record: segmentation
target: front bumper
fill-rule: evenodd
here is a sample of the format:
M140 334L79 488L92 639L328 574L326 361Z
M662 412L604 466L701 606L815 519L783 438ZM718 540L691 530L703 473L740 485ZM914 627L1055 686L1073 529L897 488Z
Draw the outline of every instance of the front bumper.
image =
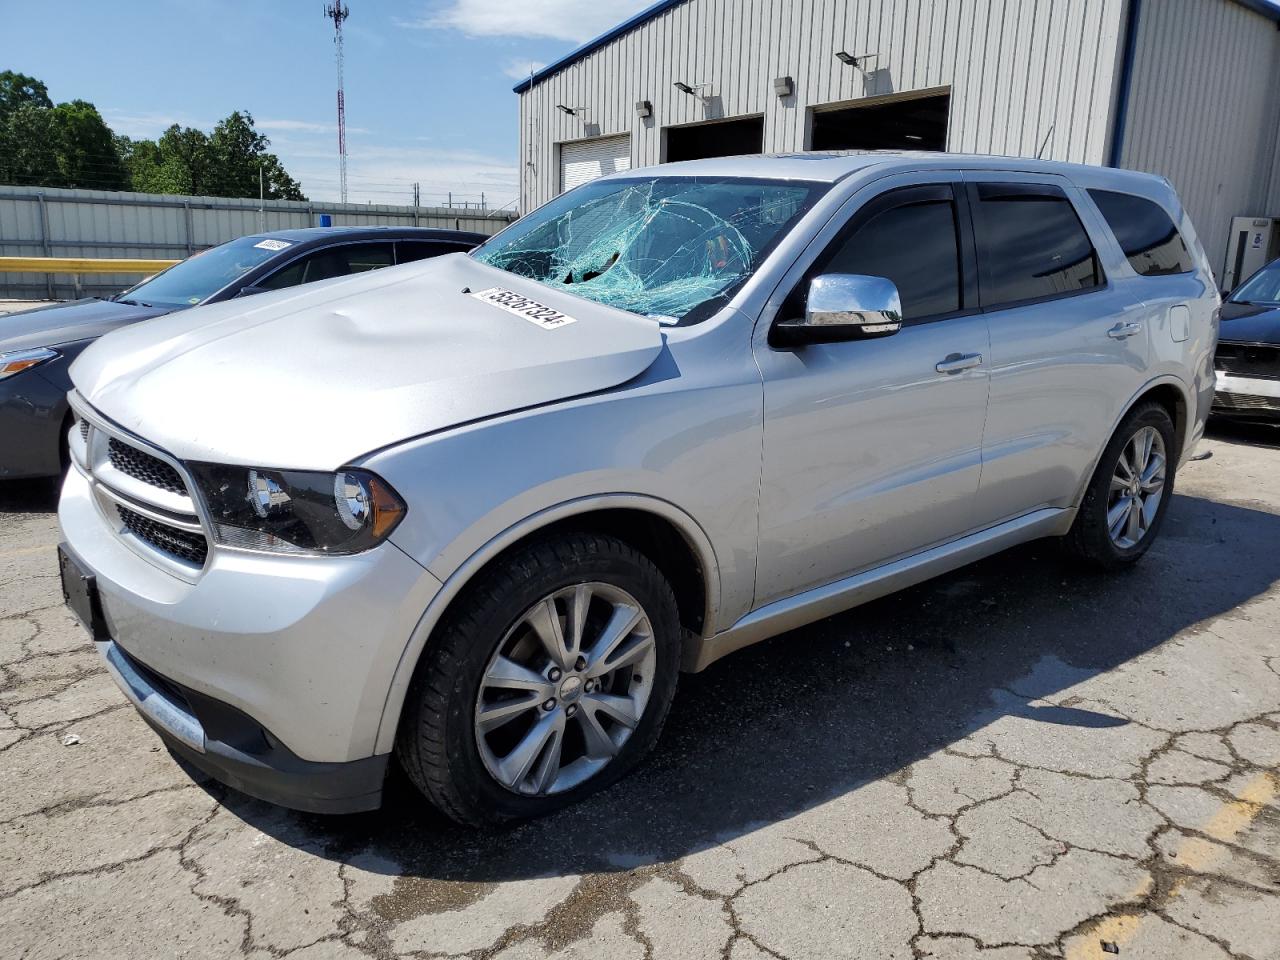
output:
M1212 413L1220 415L1239 418L1280 421L1280 379L1248 378L1218 371L1216 377L1216 385Z
M129 656L112 640L96 643L113 678L146 721L157 732L173 754L221 782L250 796L302 811L337 814L375 809L380 806L389 755L378 755L355 761L332 763L301 760L270 733L243 712L160 677Z
M74 466L65 481L58 513L65 541L97 583L106 635L98 645L117 683L176 753L223 781L254 795L300 809L363 809L373 803L388 758L375 750L383 709L395 670L417 622L440 583L390 542L360 555L341 557L276 556L215 548L204 571L192 582L183 581L141 556L122 541L104 519L84 477Z

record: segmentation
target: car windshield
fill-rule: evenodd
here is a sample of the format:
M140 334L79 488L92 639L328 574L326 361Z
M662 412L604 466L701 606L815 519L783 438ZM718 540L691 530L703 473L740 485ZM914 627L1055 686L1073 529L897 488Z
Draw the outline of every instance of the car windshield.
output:
M141 282L118 296L116 300L152 306L175 308L196 305L293 244L287 241L252 236L233 240L188 258L157 275Z
M1229 298L1230 302L1272 305L1280 305L1280 260L1276 260L1261 269L1232 293Z
M811 206L827 187L811 182L733 178L656 177L591 182L542 206L478 248L472 255L479 261L610 306L672 322L688 324L707 318L729 300L794 224Z

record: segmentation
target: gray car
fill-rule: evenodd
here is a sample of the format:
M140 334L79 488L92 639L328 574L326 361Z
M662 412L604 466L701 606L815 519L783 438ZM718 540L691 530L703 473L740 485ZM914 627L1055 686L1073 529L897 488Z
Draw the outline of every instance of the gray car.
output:
M303 810L346 811L376 807L393 756L432 803L460 822L489 823L545 814L616 781L654 747L682 670L699 671L737 649L1028 540L1056 536L1093 565L1115 570L1139 559L1159 532L1178 468L1200 437L1212 399L1219 296L1194 230L1167 181L1131 172L1033 161L934 154L736 158L680 163L600 179L547 203L474 251L316 289L293 289L169 316L106 336L74 364L72 469L60 498L63 588L125 694L175 753L242 791ZM1133 209L1164 229L1129 230Z
M454 229L355 227L289 229L238 238L192 256L110 298L89 298L0 316L0 460L0 480L54 477L67 467L66 432L71 420L66 396L71 386L69 367L87 346L111 330L180 310L280 288L332 278L469 249L487 239L482 235Z

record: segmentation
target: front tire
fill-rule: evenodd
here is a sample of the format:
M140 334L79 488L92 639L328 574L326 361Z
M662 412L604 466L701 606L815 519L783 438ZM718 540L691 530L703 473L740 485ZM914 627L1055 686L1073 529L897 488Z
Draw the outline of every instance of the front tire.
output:
M518 549L482 574L457 600L436 631L414 674L397 739L397 756L410 779L441 810L456 821L471 825L489 825L544 815L571 804L617 781L654 747L674 694L678 674L681 636L675 598L664 576L648 558L616 538L588 533L558 535Z
M1097 569L1116 570L1132 564L1143 556L1157 536L1173 492L1177 455L1176 437L1173 422L1163 405L1149 401L1133 409L1120 424L1099 461L1065 543L1072 553Z

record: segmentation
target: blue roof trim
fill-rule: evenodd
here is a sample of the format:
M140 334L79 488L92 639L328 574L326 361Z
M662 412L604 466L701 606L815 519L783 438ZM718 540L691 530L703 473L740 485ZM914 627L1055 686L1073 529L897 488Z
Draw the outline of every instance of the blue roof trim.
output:
M1280 6L1272 0L1234 0L1239 4L1263 16L1280 25Z
M513 87L513 92L522 93L548 77L583 59L596 50L646 22L679 5L687 0L658 0L660 1L634 15L607 32L584 44L560 59L544 67Z

